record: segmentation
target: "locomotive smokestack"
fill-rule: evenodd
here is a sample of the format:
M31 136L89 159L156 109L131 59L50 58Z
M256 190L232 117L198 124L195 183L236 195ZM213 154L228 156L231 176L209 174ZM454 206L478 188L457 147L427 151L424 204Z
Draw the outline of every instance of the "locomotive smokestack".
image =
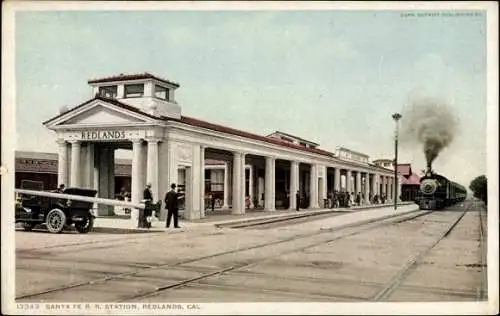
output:
M429 163L427 163L427 165L425 173L426 175L430 175L432 172L431 164Z

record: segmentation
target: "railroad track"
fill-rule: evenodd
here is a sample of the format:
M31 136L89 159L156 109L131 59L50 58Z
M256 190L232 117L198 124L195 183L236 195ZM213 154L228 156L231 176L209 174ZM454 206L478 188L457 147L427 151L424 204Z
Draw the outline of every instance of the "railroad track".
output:
M38 292L17 296L15 300L24 299L31 299L55 292L61 292L76 288L109 281L115 279L119 279L136 275L142 272L158 269L178 267L187 264L213 258L221 257L258 249L275 246L281 244L292 248L263 258L255 259L250 262L237 263L233 265L204 273L197 277L184 280L170 284L156 287L154 291L143 293L118 300L121 301L127 301L133 299L138 299L152 296L164 291L181 287L195 282L238 269L249 267L278 256L303 250L340 239L359 234L365 231L377 228L383 226L412 220L419 217L432 213L434 211L424 211L416 210L402 214L393 214L375 219L366 220L337 227L326 229L311 233L302 234L268 243L250 246L184 260L171 264L161 264L154 266L142 267L132 271L54 288ZM293 245L301 242L305 244L298 247ZM331 237L331 233L337 233L336 237ZM307 242L311 237L313 241ZM351 232L345 232L351 230Z
M478 294L477 296L478 300L487 300L488 285L487 272L487 237L486 233L484 229L483 221L488 220L484 218L483 213L483 209L484 208L480 207L479 212L479 242L480 252L481 274L481 284L478 290Z
M472 206L470 203L466 208L452 223L443 233L439 235L437 239L429 246L425 248L408 261L406 263L389 281L381 290L372 297L371 301L384 301L388 299L398 288L401 284L410 274L416 267L421 260L434 248L453 231L456 226L462 219Z

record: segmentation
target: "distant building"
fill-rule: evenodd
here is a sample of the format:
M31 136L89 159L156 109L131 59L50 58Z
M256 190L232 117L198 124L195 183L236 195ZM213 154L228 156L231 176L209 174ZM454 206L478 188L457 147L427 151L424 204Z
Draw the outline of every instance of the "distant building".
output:
M373 162L375 165L389 169L394 169L394 160L390 159L376 159L378 160L374 160Z
M400 178L403 182L403 184L415 185L419 185L420 183L420 176L413 172L412 168L410 163L407 163L403 164L398 164L398 174L400 174Z
M278 131L275 132L267 136L268 137L276 138L290 143L295 144L302 146L306 148L313 148L313 149L319 146L319 144L304 139L293 135Z
M341 159L346 160L354 161L364 163L368 163L369 161L369 156L363 153L357 152L344 147L336 147L335 156ZM381 166L384 167L386 166Z

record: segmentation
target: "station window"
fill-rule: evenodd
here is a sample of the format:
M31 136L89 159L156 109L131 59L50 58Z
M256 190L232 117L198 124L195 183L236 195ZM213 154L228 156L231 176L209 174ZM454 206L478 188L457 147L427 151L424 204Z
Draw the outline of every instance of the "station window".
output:
M144 84L128 84L130 85L125 85L125 98L129 98L142 97L144 94Z
M108 98L113 98L113 99L117 97L117 86L101 86L103 87L99 87L99 96L100 96Z
M165 100L169 100L169 91L167 88L157 85L155 85L154 97Z

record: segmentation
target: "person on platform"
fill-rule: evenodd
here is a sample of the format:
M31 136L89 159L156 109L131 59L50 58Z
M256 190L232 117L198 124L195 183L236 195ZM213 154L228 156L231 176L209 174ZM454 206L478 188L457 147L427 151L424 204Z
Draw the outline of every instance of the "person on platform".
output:
M171 220L172 216L173 217L174 223L174 228L181 228L178 224L178 201L181 196L182 198L182 195L175 191L176 185L177 184L173 183L171 185L171 190L166 193L165 198L165 206L167 210L167 212L166 227L169 228Z
M119 200L121 200L125 201L126 199L126 192L124 187L123 186L120 190L118 197Z
M148 183L145 188L143 194L143 199L151 202L153 199L151 189L151 185L152 184Z
M57 193L63 193L65 189L65 185L64 184L60 184L59 187L54 191Z
M296 210L299 211L300 207L300 193L299 189L296 193Z
M150 228L151 227L151 223L148 219L148 217L151 221L152 211L152 201L153 199L151 189L151 185L152 184L148 183L145 188L143 192L143 201L145 202L146 206L144 210L143 216L142 218L143 222L142 227Z

